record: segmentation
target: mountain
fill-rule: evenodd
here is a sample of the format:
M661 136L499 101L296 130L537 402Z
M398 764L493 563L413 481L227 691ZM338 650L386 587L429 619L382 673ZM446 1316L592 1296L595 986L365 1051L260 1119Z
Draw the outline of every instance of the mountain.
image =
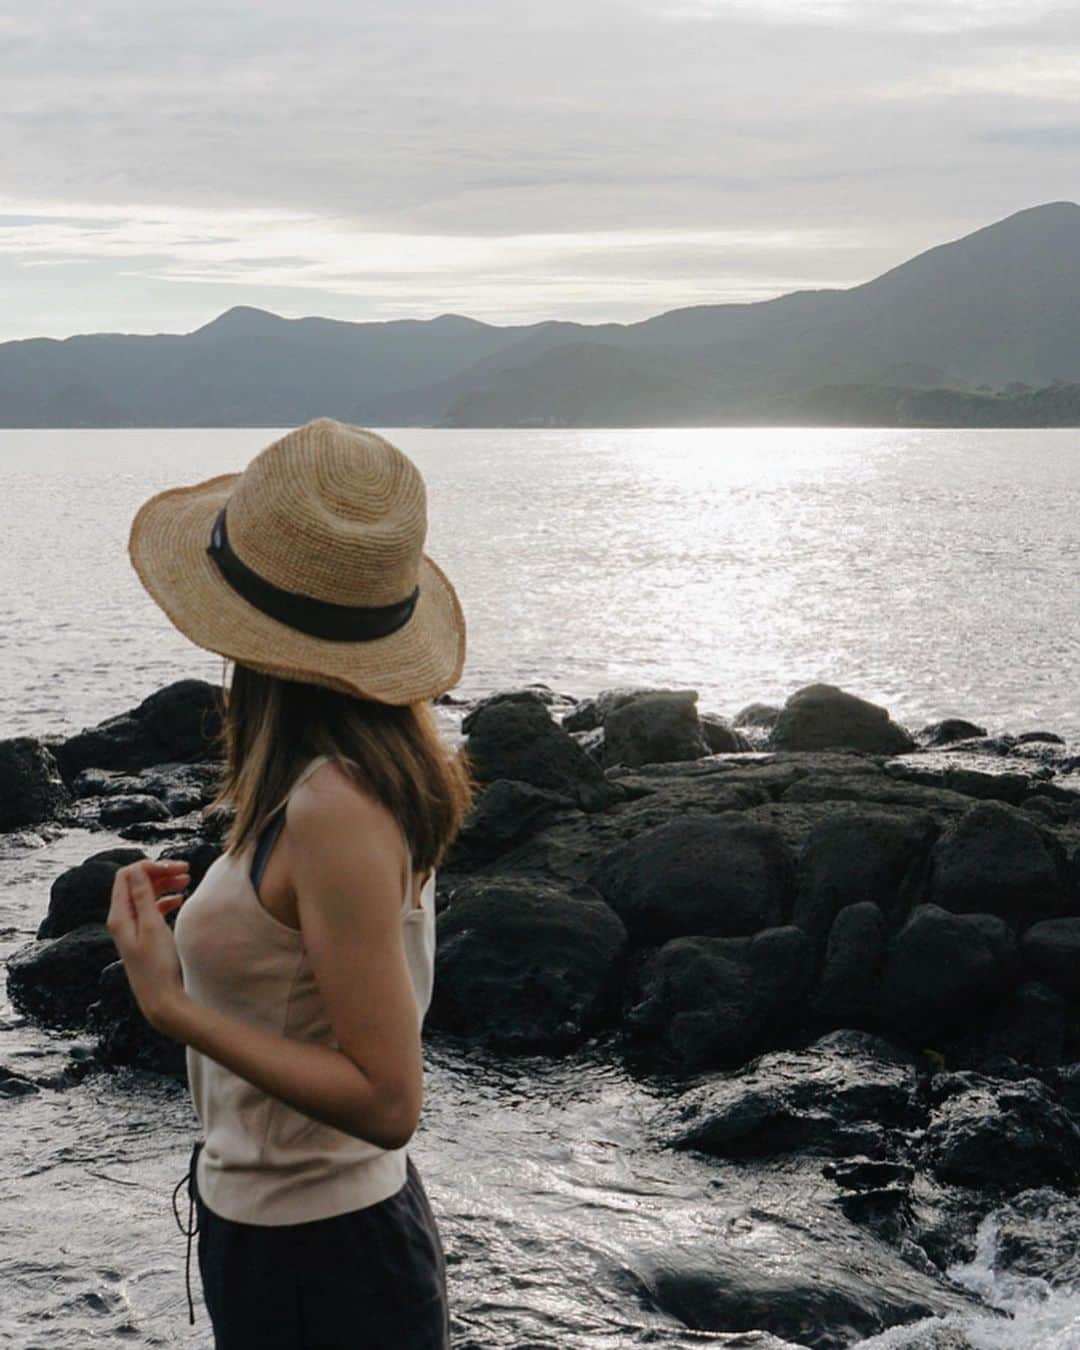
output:
M864 284L846 289L795 292L767 302L689 307L636 323L591 325L555 321L505 328L450 314L426 321L351 323L315 318L288 320L262 310L238 306L190 334L142 336L106 334L0 343L0 426L92 426L293 425L322 414L372 425L662 425L786 417L795 409L896 407L881 391L941 387L960 394L1016 382L1036 387L1080 381L1080 206L1058 201L1022 211L959 239L931 249ZM983 406L952 399L949 409ZM854 395L854 386L880 392Z

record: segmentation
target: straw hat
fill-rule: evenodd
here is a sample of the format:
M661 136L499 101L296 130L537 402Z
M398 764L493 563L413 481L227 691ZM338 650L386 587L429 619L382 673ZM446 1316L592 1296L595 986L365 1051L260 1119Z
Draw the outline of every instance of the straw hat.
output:
M465 656L465 622L457 594L443 571L422 551L427 531L425 483L413 462L390 442L370 431L320 417L261 450L243 471L161 491L140 506L130 527L129 555L142 584L179 630L198 645L266 674L327 686L386 703L403 704L433 697L458 682Z

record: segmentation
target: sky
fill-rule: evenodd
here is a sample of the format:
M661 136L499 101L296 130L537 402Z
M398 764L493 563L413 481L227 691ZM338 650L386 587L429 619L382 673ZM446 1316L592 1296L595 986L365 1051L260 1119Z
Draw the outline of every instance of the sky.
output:
M765 299L794 289L857 285L922 250L1040 202L1080 199L1080 6L1032 0L348 0L152 0L0 0L0 340L90 332L189 332L236 303L351 320L426 318L451 311L502 324L555 318L627 322L684 305Z

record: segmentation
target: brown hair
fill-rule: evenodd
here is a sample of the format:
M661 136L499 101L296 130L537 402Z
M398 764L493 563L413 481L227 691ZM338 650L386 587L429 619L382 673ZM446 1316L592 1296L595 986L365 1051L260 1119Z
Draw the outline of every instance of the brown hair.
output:
M398 706L370 700L320 685L271 676L233 662L232 680L223 694L224 713L220 737L226 769L217 794L207 811L231 804L236 813L224 842L228 852L238 852L254 837L307 762L321 753L336 759L357 785L382 802L397 818L411 845L414 869L421 874L437 866L456 833L477 789L463 746L451 751L442 737L429 699Z

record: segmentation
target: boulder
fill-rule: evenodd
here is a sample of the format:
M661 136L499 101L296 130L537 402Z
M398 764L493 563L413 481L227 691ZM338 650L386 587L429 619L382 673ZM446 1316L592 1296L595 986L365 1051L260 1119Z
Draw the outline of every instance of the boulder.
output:
M888 946L881 989L881 1010L884 1023L904 1039L915 1038L935 1044L987 1014L1014 984L1016 967L1015 949L1003 920L987 914L957 915L933 905L920 905Z
M879 1158L886 1151L888 1132L902 1136L919 1125L922 1113L917 1101L917 1061L913 1055L875 1036L843 1029L827 1035L804 1049L766 1052L736 1072L714 1076L688 1089L662 1110L653 1125L671 1148L695 1150L728 1158L747 1158L792 1153L834 1157L864 1152Z
M750 751L754 748L751 740L728 723L726 719L716 714L705 712L699 714L701 729L710 754L741 753Z
M147 856L140 849L110 849L62 872L52 884L48 909L36 932L39 939L56 938L87 924L104 924L108 914L114 877L119 867Z
M914 750L917 744L907 730L892 722L886 709L829 684L817 683L798 689L788 698L770 733L768 743L771 748L793 750L817 750L832 747L846 747L870 753L897 754Z
M648 955L639 974L641 1000L627 1012L623 1026L630 1045L637 1054L683 1073L739 1065L793 1031L802 1020L803 1004L812 974L813 949L801 931L791 926L768 929L748 938L686 937L674 939Z
M736 728L746 726L770 730L780 717L781 709L775 706L759 702L754 702L743 707L733 718L733 724Z
M465 720L469 725L465 751L472 774L480 783L491 783L499 779L518 780L568 796L586 810L596 811L623 797L621 789L607 781L600 766L552 718L546 708L537 700L512 698L476 708Z
M467 871L487 863L523 842L561 812L579 813L576 803L570 796L516 780L498 779L486 786L475 798L446 856L445 864L449 869Z
M548 710L560 702L570 703L566 716L571 714L579 705L570 701L567 697L558 695L547 685L540 682L512 689L496 691L476 701L462 719L460 729L463 735L469 734L477 720L485 715L486 711L497 706L516 703L537 707Z
M628 1257L627 1292L649 1310L657 1310L693 1332L778 1336L802 1350L847 1350L894 1327L933 1318L956 1320L979 1309L975 1298L931 1273L914 1267L884 1242L871 1242L840 1214L825 1219L819 1205L815 1218L791 1213L797 1206L762 1203L737 1206L724 1198L717 1203L724 1213L714 1218L700 1207L684 1217L666 1244L632 1250ZM969 1342L958 1340L932 1342L942 1350L971 1350ZM921 1337L909 1344L923 1348L930 1344ZM738 1337L732 1346L755 1345ZM820 1180L805 1183L810 1190L821 1186ZM907 1344L889 1337L889 1345Z
M221 725L221 690L206 681L184 678L155 691L134 708L75 735L55 747L56 757L65 780L71 783L81 771L89 767L131 770L170 761L187 761L213 758L218 754Z
M988 732L985 728L966 720L957 718L948 718L925 726L917 734L917 739L928 748L949 744L974 737L986 737Z
M603 729L610 714L628 701L647 695L672 695L685 697L687 693L692 692L695 700L697 696L696 691L680 691L663 689L649 686L636 687L619 687L602 690L594 696L581 700L562 720L561 725L568 731L580 732Z
M1020 956L1024 971L1032 978L1045 983L1074 1005L1080 1003L1080 916L1046 920L1033 925L1025 931L1020 940Z
M28 735L0 741L0 830L11 830L43 822L54 816L71 798L63 782L55 758L42 742Z
M631 768L650 763L695 760L710 754L696 709L697 691L643 694L622 703L608 714L604 723L603 759L605 767L623 765Z
M615 1019L628 939L620 919L590 887L558 884L537 878L495 877L478 878L457 888L438 918L434 995L427 1021L432 1027L509 1052L567 1048Z
M942 1181L962 1186L1017 1192L1039 1186L1058 1186L1069 1190L1080 1183L1080 1127L1045 1085L1033 1078L1015 1082L956 1074L943 1087L948 1094L932 1108L922 1150L923 1163Z
M105 966L116 959L116 948L111 936L102 923L89 923L74 929L57 938L35 941L17 950L8 960L7 988L12 1004L21 1012L53 1027L72 1027L84 1024L89 1005L97 996L98 979Z
M811 1013L824 1024L836 1027L863 1027L879 1025L880 1019L880 982L887 941L887 930L884 915L875 903L868 901L845 906L837 915L830 930L818 985L810 1000Z
M876 807L843 807L817 825L806 840L798 860L798 886L792 921L821 946L838 912L848 905L870 902L876 905L890 930L898 929L918 899L925 880L931 846L939 833L935 820L930 814Z
M156 797L147 794L116 795L105 799L99 813L99 819L102 825L111 828L115 828L143 821L163 821L172 819L172 814L166 805Z
M1014 772L990 773L959 765L945 766L942 776L943 785L950 790L978 799L1003 801L1016 806L1023 801L1032 787L1032 780L1025 774Z
M939 907L958 914L987 913L997 915L1020 927L1067 912L1072 898L1065 850L1053 834L1022 812L999 801L981 801L967 809L959 819L944 831L932 850L928 899Z
M146 1021L133 996L122 961L113 961L101 971L95 998L86 1011L89 1028L98 1035L97 1056L104 1063L164 1074L181 1081L186 1081L186 1050L184 1044L161 1035Z
M735 937L782 925L790 912L795 880L794 857L775 826L745 819L739 812L728 811L718 816L688 816L647 831L601 857L589 879L622 918L634 942L657 943L672 937L693 935Z

